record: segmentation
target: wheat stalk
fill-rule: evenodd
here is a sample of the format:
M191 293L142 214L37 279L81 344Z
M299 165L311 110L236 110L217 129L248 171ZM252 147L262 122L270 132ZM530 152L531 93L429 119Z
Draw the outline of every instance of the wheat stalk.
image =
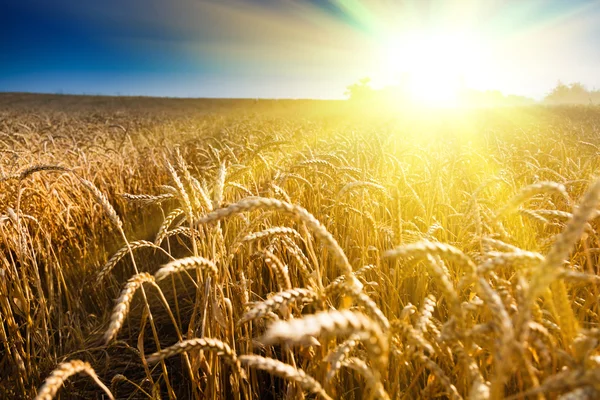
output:
M367 382L367 386L373 397L379 399L384 400L388 400L390 399L389 395L386 391L380 378L364 361L356 357L352 357L347 359L342 362L342 366L349 368L358 372L365 378Z
M424 363L427 368L438 378L444 387L450 399L455 400L462 400L462 397L459 393L455 385L451 383L450 379L440 366L424 354L419 352L416 355L419 360Z

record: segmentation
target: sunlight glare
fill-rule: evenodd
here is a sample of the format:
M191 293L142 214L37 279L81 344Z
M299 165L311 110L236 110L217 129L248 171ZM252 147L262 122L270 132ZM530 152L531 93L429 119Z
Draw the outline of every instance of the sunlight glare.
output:
M452 34L441 34L416 33L399 37L392 36L382 41L380 53L380 72L374 76L374 85L386 86L393 85L406 92L412 101L432 106L452 107L456 105L463 82L464 76L474 68L477 51L477 47L466 35Z

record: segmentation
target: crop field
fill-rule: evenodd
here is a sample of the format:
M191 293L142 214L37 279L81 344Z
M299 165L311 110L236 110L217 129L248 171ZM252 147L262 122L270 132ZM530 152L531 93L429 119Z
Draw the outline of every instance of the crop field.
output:
M0 94L0 398L13 399L420 399L600 399L599 305L600 283L600 108L592 106L425 110L377 109L349 101L200 100Z

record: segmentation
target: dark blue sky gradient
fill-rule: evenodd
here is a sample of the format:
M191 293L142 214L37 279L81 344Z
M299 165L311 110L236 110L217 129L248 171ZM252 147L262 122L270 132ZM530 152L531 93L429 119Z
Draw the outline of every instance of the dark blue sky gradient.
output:
M11 0L0 6L0 91L13 91L206 97L310 97L333 98L342 96L345 85L369 72L368 59L356 50L372 47L381 20L395 13L403 24L415 20L435 25L447 16L442 10L449 2L412 0L397 2L346 0L277 1L273 0L234 1L178 0L167 2L156 0L107 0L100 2L65 0ZM541 43L539 56L524 57L522 68L497 74L499 89L539 96L544 87L550 88L558 79L581 81L589 86L600 86L600 60L600 6L598 1L581 0L577 1L488 1L489 8L479 7L486 1L472 0L476 4L481 32L491 36L517 36L541 29L556 30L555 25L574 34L557 47L552 43ZM528 80L515 76L518 70L533 76ZM377 3L379 12L369 12L371 3ZM383 4L392 4L387 12L381 12ZM546 72L536 75L536 68ZM455 1L464 5L470 1Z
M175 32L161 31L150 25L145 27L139 24L133 26L88 18L82 18L65 10L39 6L36 2L26 0L7 5L0 15L0 91L25 91L93 93L108 93L122 86L124 93L133 94L137 91L135 80L129 86L126 81L136 76L160 79L161 74L167 77L174 74L204 73L209 70L201 63L186 60L185 54L179 54L168 47L158 48L154 51L141 47L119 45L118 38L123 37L131 39L157 39L169 41L185 40ZM106 2L108 8L118 6L117 2ZM151 88L146 94L153 93Z

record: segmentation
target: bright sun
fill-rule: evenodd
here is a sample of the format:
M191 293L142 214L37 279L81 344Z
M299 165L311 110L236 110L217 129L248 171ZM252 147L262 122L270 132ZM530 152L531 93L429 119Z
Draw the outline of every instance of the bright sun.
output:
M412 101L430 106L452 107L457 105L459 93L465 76L475 66L475 58L478 49L474 42L465 35L453 34L438 34L418 33L385 39L382 43L380 51L380 70L373 79L374 84L379 87L397 85L410 96Z

